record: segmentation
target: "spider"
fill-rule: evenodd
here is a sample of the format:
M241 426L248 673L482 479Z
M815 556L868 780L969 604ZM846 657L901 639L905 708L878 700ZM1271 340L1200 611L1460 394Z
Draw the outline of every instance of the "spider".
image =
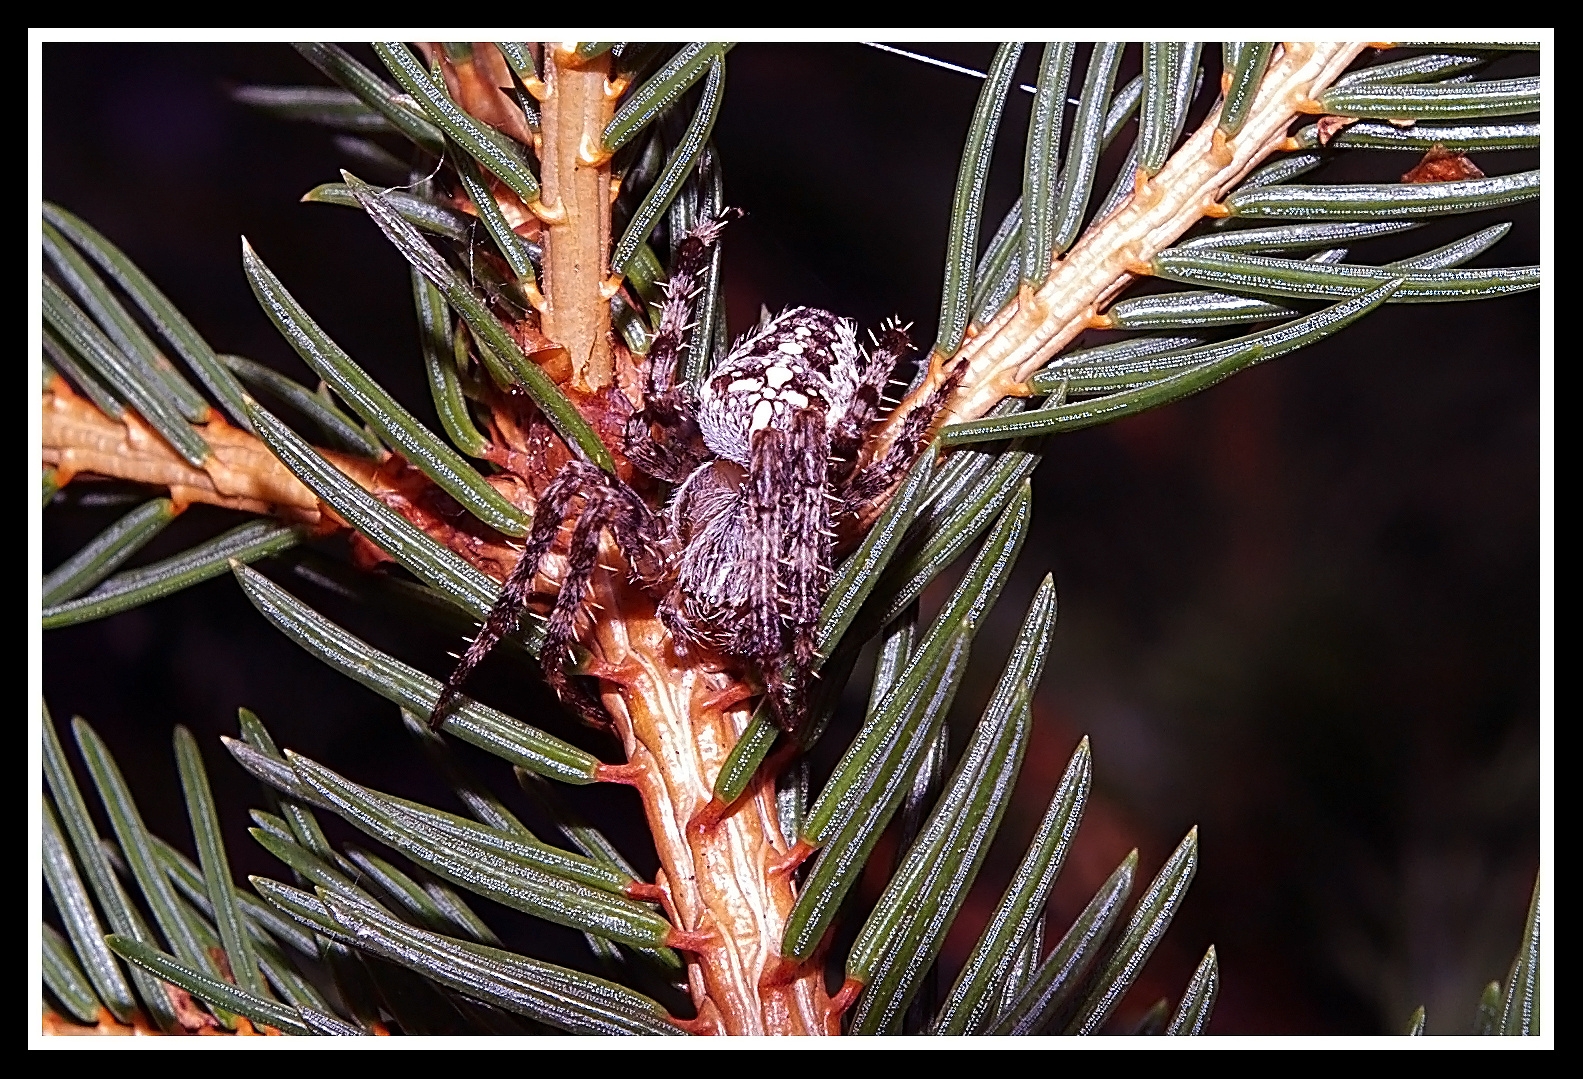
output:
M819 611L830 570L835 523L869 505L911 466L956 379L950 379L906 417L885 455L859 468L859 454L878 417L881 395L896 365L912 348L904 329L891 320L862 348L853 323L822 310L794 306L738 339L697 390L674 380L677 361L685 348L693 294L720 231L741 212L728 210L697 225L680 243L649 353L642 403L624 427L624 452L635 467L674 488L667 507L656 511L627 483L587 461L571 460L543 491L524 550L483 625L452 672L431 715L436 726L453 703L463 682L501 637L514 631L530 597L529 586L575 504L582 503L571 537L565 576L548 618L540 659L547 679L563 700L596 726L610 723L600 703L570 681L577 616L597 562L601 535L606 528L629 563L631 580L658 599L658 613L681 653L700 646L747 662L762 682L777 724L794 732L802 715Z

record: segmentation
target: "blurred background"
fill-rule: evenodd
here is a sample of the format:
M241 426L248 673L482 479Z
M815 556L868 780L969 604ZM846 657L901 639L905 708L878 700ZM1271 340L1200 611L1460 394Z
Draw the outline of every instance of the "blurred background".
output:
M1208 944L1218 947L1222 984L1211 1033L1397 1033L1421 1002L1432 1034L1468 1030L1482 984L1506 975L1538 862L1538 302L1531 293L1477 304L1388 307L1326 342L1140 417L1050 440L1035 481L1036 528L978 649L977 674L959 696L959 737L982 706L1019 618L1043 574L1054 572L1062 613L1036 705L1037 728L1013 811L941 960L950 971L965 958L1081 735L1093 738L1095 794L1051 906L1057 936L1130 848L1151 876L1191 825L1200 826L1201 864L1181 914L1121 1012L1123 1019L1180 990ZM44 196L89 220L137 261L216 347L308 375L258 309L239 268L239 236L246 236L320 324L421 416L433 418L418 362L406 266L358 212L296 201L347 163L327 132L262 118L227 98L234 85L324 81L286 45L44 45ZM749 327L761 306L823 306L870 326L896 314L923 347L932 340L955 166L978 89L977 80L856 45L741 45L729 55L726 104L716 129L729 202L749 212L724 241L732 331ZM58 724L82 714L116 752L154 830L191 852L168 735L177 722L198 734L223 807L237 874L282 871L243 832L256 789L218 746L242 704L258 712L280 741L378 789L445 804L445 796L385 702L321 666L268 626L226 577L129 614L44 637L45 696ZM1477 265L1537 262L1537 212L1529 205L1374 243L1353 256L1373 263L1431 247L1500 219L1517 224ZM446 671L454 638L403 629L264 565L265 570L360 635L433 672ZM75 484L44 517L46 570L126 510L92 504L93 485ZM984 239L1019 192L1026 94L1004 118ZM479 695L528 721L553 725L553 704L502 661L480 675ZM619 841L642 869L654 864L629 791L578 790L589 812L629 822ZM201 505L179 519L147 554L159 558L229 526L233 515ZM1416 163L1412 155L1349 153L1318 178L1393 180ZM576 956L577 935L517 919L502 932L536 954ZM915 49L983 71L993 46L928 44ZM1531 155L1487 155L1486 173L1535 167ZM504 791L510 774L480 753L468 757ZM1498 75L1530 74L1531 55L1501 60ZM1021 81L1033 81L1039 49L1028 48Z

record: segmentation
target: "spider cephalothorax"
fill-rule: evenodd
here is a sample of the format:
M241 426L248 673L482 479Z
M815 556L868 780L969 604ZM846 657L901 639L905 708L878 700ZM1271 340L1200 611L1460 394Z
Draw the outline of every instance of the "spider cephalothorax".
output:
M643 401L625 426L624 451L636 468L674 487L667 508L657 511L625 482L589 463L573 460L544 488L527 543L493 610L448 681L433 715L441 717L464 679L500 637L514 629L529 597L528 588L576 500L581 502L560 593L551 610L541 657L547 676L562 698L597 723L603 709L567 679L579 611L606 528L628 561L632 579L659 599L659 613L681 653L700 646L747 661L764 683L779 724L791 730L802 715L806 673L813 659L817 618L830 568L835 523L862 510L912 464L951 382L909 415L885 455L859 468L860 451L876 420L883 387L911 345L901 327L888 323L866 348L859 344L854 324L821 309L789 308L738 340L695 391L673 378L687 334L690 300L711 246L734 211L700 225L681 242L648 358Z

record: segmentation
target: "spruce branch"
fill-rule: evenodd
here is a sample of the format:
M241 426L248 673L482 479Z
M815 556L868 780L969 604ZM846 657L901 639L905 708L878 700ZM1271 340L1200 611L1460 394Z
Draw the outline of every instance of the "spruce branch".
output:
M575 675L593 679L623 759L615 763L470 699L439 715L440 681L360 640L245 563L314 536L347 531L360 561L396 561L436 600L476 619L489 615L551 476L577 457L661 497L623 455L626 417L642 399L652 314L667 272L656 227L678 234L725 207L710 135L724 89L725 43L687 45L665 61L628 43L382 45L375 50L403 94L334 46L301 47L343 90L242 95L280 115L410 140L415 161L450 189L384 193L350 175L309 195L361 210L411 265L426 370L448 442L423 425L327 335L244 240L244 270L267 314L324 383L318 393L239 357L218 356L109 242L52 206L49 359L44 389L46 493L89 473L165 491L52 575L46 626L104 616L227 568L264 617L310 653L395 703L421 737L424 720L548 780L631 785L640 798L661 871L645 882L573 828L577 852L543 843L467 779L455 782L475 821L382 793L272 741L247 715L232 755L268 788L281 815L259 812L256 838L295 873L296 886L254 879L268 907L236 901L196 746L177 740L202 869L185 869L143 827L129 786L89 727L77 732L155 932L93 880L114 932L105 940L164 1029L260 1028L294 1034L376 1032L387 1014L409 1033L523 1029L523 1022L576 1032L774 1034L1099 1031L1169 925L1198 864L1196 826L1130 909L1138 853L1127 858L1046 958L1039 915L1089 791L1085 739L1021 871L937 1015L928 974L998 829L1029 738L1030 702L1055 615L1048 577L1015 641L1001 684L953 769L944 724L976 632L1007 578L1027 530L1039 437L1161 404L1343 328L1386 302L1465 299L1536 287L1537 269L1457 270L1504 235L1498 227L1382 268L1350 265L1330 247L1305 263L1268 255L1403 230L1411 218L1512 204L1535 196L1538 174L1352 191L1275 185L1301 168L1268 159L1307 147L1290 129L1306 114L1407 109L1437 122L1531 112L1537 83L1334 87L1365 43L1228 43L1224 104L1177 146L1200 66L1199 46L1149 46L1141 84L1114 89L1119 43L1094 49L1064 158L1060 118L1072 51L1047 52L1026 156L1024 198L978 259L985 176L1018 47L997 54L971 127L953 212L939 340L917 382L861 457L881 462L933 392L949 389L931 450L850 528L819 624L821 684L806 726L785 738L754 703L765 687L733 657L700 645L680 649L655 597L633 583L627 553L605 538L590 583ZM640 958L685 975L695 1017L679 1017L637 988L510 953L441 880L586 935L603 962ZM59 835L51 874L72 938L52 937L51 990L74 1017L140 1021ZM814 802L791 760L821 738L859 648L884 626L887 650L856 739ZM846 956L840 992L826 990L828 931L888 822L907 803L899 864ZM104 579L167 519L197 501L269 517L162 564ZM1212 946L1177 1004L1157 1003L1142 1027L1197 1034L1209 1021L1220 971ZM240 425L226 424L171 368L82 256L102 265ZM1537 913L1491 1025L1528 1032L1536 989ZM703 378L725 347L717 256L681 378ZM1140 126L1127 173L1089 221L1099 152L1136 108ZM931 628L913 641L919 593L970 546L978 555ZM332 1004L281 960L288 935L315 938L340 997ZM1144 275L1201 287L1167 312L1109 306ZM312 815L329 811L406 858L413 873L359 848L334 849ZM1127 326L1189 332L1059 356L1087 328ZM238 380L270 390L341 449L319 448L257 403ZM1343 222L1219 232L1179 244L1204 218ZM555 548L532 583L551 596L569 575L570 555ZM1289 321L1224 341L1199 330L1274 317ZM97 875L98 845L72 834L77 862ZM535 654L543 636L532 619L512 643ZM1006 449L968 445L1017 437Z
M1220 200L1239 181L1283 145L1290 123L1312 109L1312 101L1367 47L1365 43L1298 43L1289 43L1269 65L1234 139L1221 130L1219 109L1151 176L1140 173L1130 200L1084 232L1081 240L1056 262L1040 287L1022 286L1014 304L999 312L951 354L932 357L928 375L895 410L892 428L960 365L966 372L951 398L947 423L978 419L1005 397L1028 395L1027 379L1080 334L1135 277L1152 273L1148 262L1206 216L1224 214ZM889 446L882 437L871 452L879 455Z

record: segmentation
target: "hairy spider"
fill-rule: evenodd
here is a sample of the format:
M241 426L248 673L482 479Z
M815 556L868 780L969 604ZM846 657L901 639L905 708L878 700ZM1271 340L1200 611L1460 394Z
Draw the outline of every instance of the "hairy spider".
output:
M865 349L857 341L855 324L825 311L804 307L787 309L737 340L696 391L674 380L677 361L686 345L691 299L712 247L727 221L741 214L730 210L700 224L680 243L648 360L642 404L626 422L623 451L638 469L674 487L668 507L656 511L624 481L586 461L570 461L543 491L523 553L484 624L447 680L433 713L437 724L469 674L502 636L514 631L530 597L530 584L577 500L582 504L570 541L565 577L548 619L540 662L560 697L593 723L609 723L600 704L568 679L579 609L596 565L601 535L606 528L629 563L631 579L659 599L658 612L681 653L699 645L748 662L761 679L779 726L793 731L802 715L820 605L831 566L834 526L842 517L859 513L911 466L954 379L906 417L885 455L859 468L860 451L878 416L881 393L897 363L912 347L903 329L890 321Z

